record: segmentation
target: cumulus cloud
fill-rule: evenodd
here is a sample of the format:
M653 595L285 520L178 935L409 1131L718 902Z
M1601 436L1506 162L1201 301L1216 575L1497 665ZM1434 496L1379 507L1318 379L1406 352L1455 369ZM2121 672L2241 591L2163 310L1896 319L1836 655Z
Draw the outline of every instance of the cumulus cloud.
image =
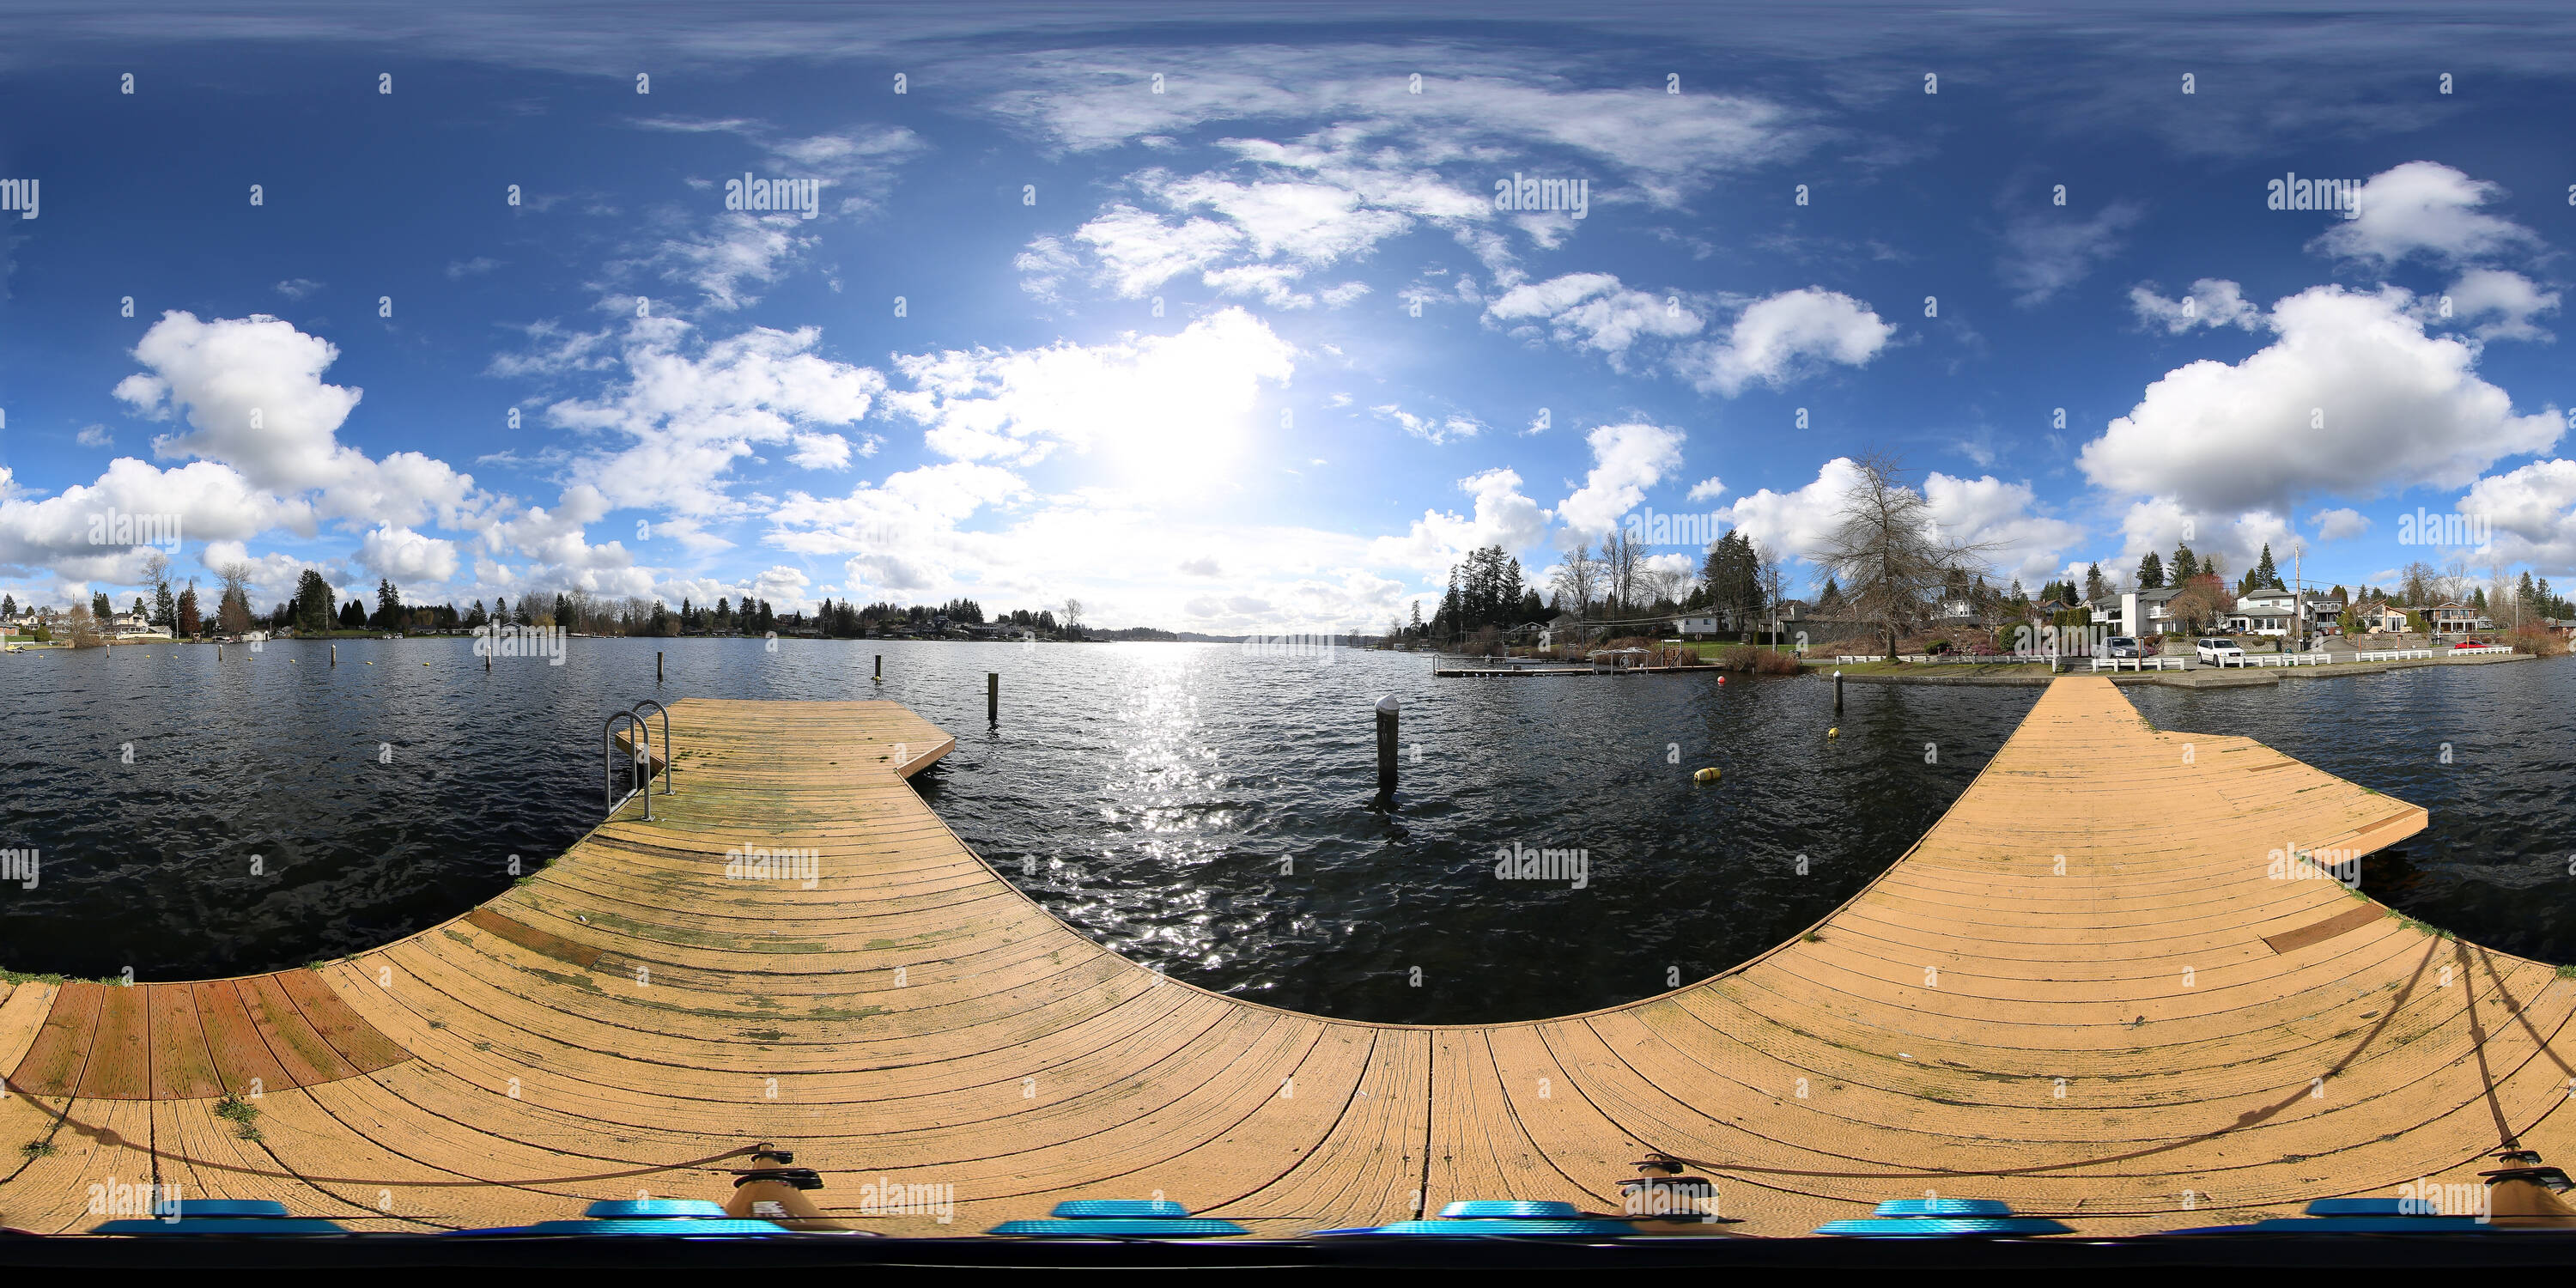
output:
M953 459L1031 465L1062 445L1084 453L1103 447L1118 455L1200 459L1214 465L1239 450L1263 383L1285 384L1294 372L1295 350L1258 319L1237 307L1196 320L1175 336L1132 336L1092 347L1063 342L1039 348L954 350L897 357L896 366L913 387L886 395L891 409L925 426L925 440L932 450Z
M2342 507L2321 511L2310 516L2310 524L2317 528L2319 541L2331 542L2343 540L2362 535L2371 527L2371 520L2354 509Z
M1427 510L1403 537L1380 537L1370 547L1371 562L1414 569L1434 581L1472 549L1497 545L1510 552L1532 548L1545 533L1549 514L1521 491L1523 479L1511 469L1495 468L1459 480L1457 486L1473 498L1472 516L1463 516L1451 511Z
M2547 342L2553 335L2532 322L2537 316L2556 311L2560 298L2556 291L2545 292L2523 275L2503 269L2479 268L2466 270L2442 297L2424 303L2429 322L2436 320L2468 325L2471 334L2479 340L2504 339Z
M1863 366L1884 349L1896 328L1880 319L1867 304L1840 293L1813 287L1783 292L1754 302L1740 314L1722 338L1699 347L1679 364L1703 391L1714 390L1732 397L1754 382L1780 386L1828 364Z
M1585 438L1595 463L1581 486L1556 508L1557 517L1566 525L1568 538L1589 539L1617 528L1620 519L1641 503L1647 490L1680 465L1684 433L1641 421L1598 427Z
M356 555L357 562L383 578L389 578L398 584L409 582L444 582L454 575L458 564L457 548L453 541L426 536L408 529L386 525L367 532Z
M1692 486L1687 493L1687 499L1694 502L1714 499L1724 493L1725 489L1720 477L1712 476Z
M2493 254L2538 248L2540 239L2530 230L2480 208L2505 197L2500 185L2473 179L2450 166L2428 161L2404 163L2367 180L2359 190L2356 216L2336 224L2311 244L2325 253L2385 267L2416 254L2438 262L2459 263Z
M819 426L847 426L867 415L887 383L879 371L829 360L814 352L821 334L811 326L791 332L759 327L698 346L686 324L666 319L642 319L633 324L623 341L624 376L596 397L559 400L546 410L552 424L610 439L612 448L579 455L571 474L617 507L658 507L676 516L707 517L733 513L739 508L727 491L731 466L764 445L790 446L801 465L835 458ZM839 462L846 463L847 441L840 439Z
M2471 485L2457 506L2461 511L2485 516L2494 525L2494 545L2504 559L2530 563L2540 574L2562 579L2576 574L2576 460L2548 459L2531 462L2503 474L2482 478Z
M2203 277L2194 282L2190 291L2178 299L2163 298L2152 281L2132 287L2129 298L2133 311L2143 325L2162 328L2169 334L2182 334L2199 327L2217 328L2231 325L2250 332L2265 325L2264 310L2243 298L2238 282Z
M2422 484L2445 488L2465 486L2499 458L2550 449L2563 424L2556 409L2517 416L2506 393L2475 375L2475 350L2456 340L2430 336L2408 311L2413 297L2393 289L2365 295L2325 285L2284 299L2270 313L2276 341L2235 365L2205 359L2174 370L2148 388L2140 403L2082 449L2079 463L2091 482L2115 492L2173 497L2197 511L2285 510L2291 498L2312 489L2364 497Z
M1514 287L1488 303L1485 320L1509 327L1513 335L1536 336L1541 323L1558 343L1607 354L1615 367L1639 337L1675 338L1700 332L1705 322L1696 312L1681 306L1677 297L1661 298L1622 285L1618 277L1603 273L1578 273Z
M82 428L75 436L75 441L81 446L97 448L113 446L113 436L103 424L92 424Z
M2035 582L2050 576L2064 551L2084 538L2082 526L2037 512L2039 505L2031 485L1986 476L1970 479L1931 471L1918 489L1942 539L1985 547L1996 578ZM1846 456L1824 462L1813 481L1791 491L1761 489L1719 512L1750 539L1790 557L1811 561L1825 548L1840 522L1844 502L1862 476L1858 466Z

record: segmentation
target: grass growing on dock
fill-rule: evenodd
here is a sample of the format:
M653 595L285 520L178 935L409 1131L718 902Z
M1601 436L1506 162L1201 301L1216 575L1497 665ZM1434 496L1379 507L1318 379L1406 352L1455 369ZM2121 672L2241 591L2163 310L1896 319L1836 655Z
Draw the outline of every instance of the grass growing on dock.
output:
M261 1111L257 1105L235 1093L229 1093L216 1101L212 1110L215 1115L235 1124L235 1135L242 1139L255 1142L262 1139L255 1125Z
M58 1151L56 1146L49 1141L40 1140L28 1142L20 1146L20 1153L27 1159L31 1161L53 1156Z
M0 968L0 983L13 985L33 983L38 984L61 985L66 977L58 973L27 973Z

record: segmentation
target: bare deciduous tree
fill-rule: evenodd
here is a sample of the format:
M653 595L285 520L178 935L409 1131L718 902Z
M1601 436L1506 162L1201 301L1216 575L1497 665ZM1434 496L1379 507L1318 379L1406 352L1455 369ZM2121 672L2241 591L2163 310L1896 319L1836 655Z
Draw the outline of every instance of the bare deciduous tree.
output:
M1889 657L1896 657L1898 636L1925 625L1950 578L1984 571L1984 558L1995 545L1946 539L1938 530L1924 496L1904 483L1900 466L1891 458L1873 451L1855 462L1859 475L1845 495L1834 525L1814 557L1837 580L1855 619L1878 627Z
M1600 589L1603 573L1603 564L1591 555L1588 542L1584 542L1565 554L1561 563L1551 574L1550 585L1570 607L1569 611L1579 619L1584 617L1593 598Z
M1632 616L1639 587L1638 579L1643 557L1641 547L1622 530L1614 530L1605 537L1601 562L1605 571L1606 593L1613 602L1611 617Z

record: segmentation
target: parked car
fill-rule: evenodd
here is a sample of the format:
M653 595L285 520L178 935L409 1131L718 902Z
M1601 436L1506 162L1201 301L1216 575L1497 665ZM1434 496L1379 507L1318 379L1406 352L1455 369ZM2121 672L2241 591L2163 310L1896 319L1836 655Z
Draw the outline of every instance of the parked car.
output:
M2133 637L2115 636L2106 640L2106 656L2114 658L2137 658L2145 655L2139 640Z
M2244 665L2245 655L2233 639L2222 637L2201 638L2197 643L2196 652L2199 661L2217 666Z
M2451 647L2458 649L2465 649L2485 646L2487 642L2474 638L2466 638Z

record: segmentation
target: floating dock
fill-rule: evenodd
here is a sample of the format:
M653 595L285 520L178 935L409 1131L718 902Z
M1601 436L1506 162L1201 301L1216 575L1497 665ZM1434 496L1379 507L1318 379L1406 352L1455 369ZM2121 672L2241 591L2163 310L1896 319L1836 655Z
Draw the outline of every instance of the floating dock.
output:
M501 1225L575 1215L593 1198L723 1197L748 1144L775 1140L828 1182L810 1198L853 1225L907 1234L967 1234L1074 1197L1167 1197L1272 1235L1393 1220L1461 1198L1558 1199L1613 1212L1631 1161L1651 1149L1706 1163L1737 1233L1793 1236L1891 1197L1994 1197L2097 1234L2223 1223L2425 1179L2465 1183L2503 1141L2576 1156L2568 1103L2576 986L2544 965L2431 934L2329 879L2292 879L2272 850L2365 854L2421 830L2426 812L2241 739L2153 730L2104 678L2059 679L1940 823L1887 871L1810 932L1706 981L1589 1014L1519 1023L1405 1027L1314 1018L1208 993L1123 960L1055 920L969 851L906 782L954 743L897 704L683 701L672 705L677 794L626 806L529 880L458 919L321 969L194 983L15 985L0 1000L0 1224L58 1232L94 1225L93 1186L158 1181L193 1197L266 1198L365 1230ZM726 879L727 856L812 852L814 877ZM253 1120L218 1115L219 1095L257 1093Z

